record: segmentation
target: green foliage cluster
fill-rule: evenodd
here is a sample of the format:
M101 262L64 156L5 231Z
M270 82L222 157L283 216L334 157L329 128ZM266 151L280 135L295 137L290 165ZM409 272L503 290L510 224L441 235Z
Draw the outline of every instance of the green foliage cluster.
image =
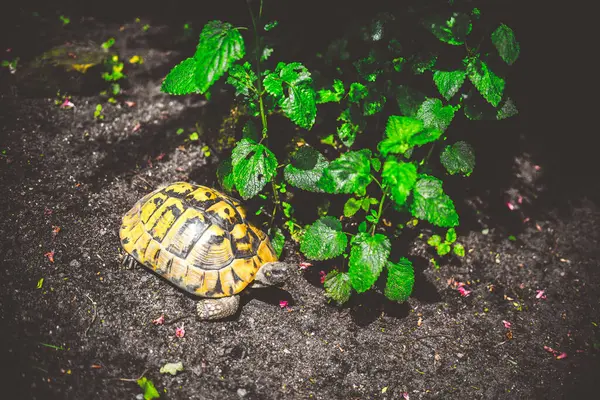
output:
M407 52L394 34L395 18L390 14L381 14L360 32L370 48L366 56L351 60L346 38L332 43L325 58L332 63L336 60L346 64L330 84L316 90L311 72L300 62L272 62L273 48L265 44L263 36L276 29L277 21L262 23L262 0L258 16L250 9L254 34L254 48L248 55L241 29L223 21L211 21L203 27L195 54L174 67L163 82L162 91L176 95L195 93L204 94L224 75L251 117L229 158L220 165L217 174L224 190L236 190L244 200L259 196L266 199L265 189L270 182L274 207L271 224L278 209L283 211L290 236L300 242L300 251L310 260L331 260L339 257L345 268L335 269L326 276L324 284L327 296L339 303L347 302L353 292L362 293L372 288L381 279L387 299L402 302L412 293L414 273L411 261L404 257L392 257L392 236L385 228L392 225L383 215L390 208L400 215L407 214L441 228L449 228L444 239L438 235L431 236L428 242L440 256L453 253L463 257L466 249L455 240L459 219L453 200L446 194L431 159L436 144L444 142L438 157L447 174L469 176L475 167L474 149L466 141L453 141L446 133L459 110L469 119L504 119L517 113L514 103L505 93L505 79L491 68L495 56L509 66L517 59L520 50L513 31L502 23L487 37L470 38L481 11L438 14L422 18L420 28L430 32L442 44L464 54L453 68L441 67L440 55L430 51ZM308 131L314 127L318 105L330 103L339 109L336 134L321 139L321 144L334 146L340 155L330 160L317 148L304 143L290 154L278 158L268 144L268 118L275 113L285 116L300 129ZM287 192L286 185L327 199L330 194L346 198L341 216L328 215L328 210L318 209L319 219L303 226L294 218L292 205L279 197ZM426 95L410 85L411 77L428 77L431 88L438 94ZM281 251L285 237L280 228L272 228L274 246ZM487 40L496 48L493 54L469 46L472 40L475 44ZM358 147L359 134L372 138L368 147ZM255 127L253 119L260 122L260 130ZM377 127L383 116L385 123Z

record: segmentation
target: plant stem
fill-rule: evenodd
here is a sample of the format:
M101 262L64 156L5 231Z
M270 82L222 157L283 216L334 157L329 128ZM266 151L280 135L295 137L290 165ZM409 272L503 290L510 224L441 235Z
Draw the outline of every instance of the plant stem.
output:
M381 199L379 205L377 216L377 223L373 223L371 231L371 236L374 236L376 227L381 217L383 210L383 206L386 198L386 194L384 191Z
M280 204L279 196L277 190L275 186L275 179L271 180L271 186L273 191L274 201L274 208L271 216L271 220L269 226L269 230L273 225L274 221L277 210Z
M252 21L255 39L255 51L257 80L259 101L259 107L261 116L262 130L262 139L265 139L267 136L268 127L267 122L267 118L264 107L262 82L261 77L260 54L260 40L257 27L257 22L251 7L249 0L247 2L249 11ZM263 1L261 0L259 14L259 19L262 15L262 11Z

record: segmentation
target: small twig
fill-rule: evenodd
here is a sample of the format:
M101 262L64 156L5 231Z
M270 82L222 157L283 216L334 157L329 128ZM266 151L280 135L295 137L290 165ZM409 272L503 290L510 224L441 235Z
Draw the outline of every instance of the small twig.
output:
M93 306L93 314L92 319L89 325L84 332L84 337L87 337L87 334L89 330L96 320L97 314L96 302L87 294L85 296L90 300Z
M144 377L144 376L148 370L147 368L146 370L144 370L142 374L137 379L135 378L109 378L112 379L117 379L121 381L130 382L136 382Z

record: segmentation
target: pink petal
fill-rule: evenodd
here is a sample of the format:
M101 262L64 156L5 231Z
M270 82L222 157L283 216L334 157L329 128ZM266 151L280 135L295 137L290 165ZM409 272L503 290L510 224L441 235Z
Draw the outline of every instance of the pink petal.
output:
M135 102L131 101L125 101L125 104L129 107L133 107L137 104Z
M523 197L520 195L519 194L517 202L520 204L522 204L523 200Z
M527 223L530 219L530 217L526 217L523 221L523 223Z
M162 325L164 322L164 314L160 314L162 315L156 319L152 321L155 325Z
M75 105L71 102L69 98L65 98L64 102L62 103L60 107L63 108L73 108Z
M507 206L511 211L514 210L515 206L510 202L507 202L506 204Z
M288 301L284 300L280 300L279 304L280 308L286 308L288 305Z
M502 320L503 323L505 328L508 329L512 328L511 327L511 322L504 320Z
M155 157L155 160L158 161L162 160L166 154L164 153L160 153L159 155Z
M467 297L471 294L472 291L466 289L462 286L461 286L457 288L460 293L462 295L460 296Z
M563 359L567 357L567 353L564 352L559 355L555 357L557 358L555 359Z
M181 325L183 326L176 328L175 335L180 338L183 338L185 334L184 324Z
M534 165L534 169L537 171L541 170L541 167L538 165Z
M408 392L403 392L402 395L403 399L408 400L409 400L409 396Z
M546 299L546 295L544 294L544 290L536 290L536 299Z
M134 127L132 130L132 132L136 132L137 131L141 128L141 124L138 122Z
M326 276L326 273L323 271L319 271L320 277L320 282L323 284L325 280Z
M548 346L544 346L544 350L548 351L547 352L555 354L559 352L555 350Z
M308 268L309 267L313 266L313 264L306 262L300 262L299 265L300 269L304 270Z

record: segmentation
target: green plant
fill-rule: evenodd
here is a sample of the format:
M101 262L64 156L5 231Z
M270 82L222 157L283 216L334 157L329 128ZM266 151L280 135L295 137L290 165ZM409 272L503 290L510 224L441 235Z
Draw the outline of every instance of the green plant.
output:
M97 120L103 120L105 116L104 115L102 112L103 110L103 108L101 104L97 104L94 111L94 119Z
M494 55L510 66L518 58L519 48L511 29L502 24L488 36L496 52L479 52L479 45L470 48L467 41L472 30L472 19L479 19L480 11L475 9L469 14L456 12L446 15L425 16L419 22L445 46L454 46L465 53L454 63L441 60L448 48L439 53L410 42L404 48L394 34L395 17L389 13L379 14L360 34L368 44L367 54L352 61L346 39L335 41L324 57L331 65L336 58L343 65L334 68L338 75L331 84L314 91L312 74L299 62L272 62L273 49L262 35L277 27L276 21L262 25L262 0L257 14L249 7L253 30L253 48L247 58L242 29L225 22L211 21L204 26L195 55L179 63L168 75L160 88L164 92L177 95L193 93L208 94L211 86L225 74L250 117L260 121L259 129L250 118L230 157L224 160L216 172L225 191L236 190L245 200L256 196L275 205L270 215L270 234L278 250L283 247L284 234L273 226L278 209L283 212L284 224L292 238L300 242L300 250L308 259L322 261L340 257L341 266L327 274L324 282L327 296L339 303L347 302L353 291L361 293L371 289L385 270L384 295L393 301L405 301L413 290L414 273L411 261L404 257L392 258L392 244L384 215L388 211L411 214L415 222L422 220L438 227L449 228L444 242L438 234L429 238L439 255L448 254L453 246L455 254L463 257L464 249L456 240L455 226L460 222L453 201L444 191L442 180L434 175L443 173L431 157L437 145L447 140L447 130L460 109L468 119L506 118L517 113L513 100L504 95L505 79L493 72ZM333 146L340 154L330 161L314 146L307 145L304 139L293 138L293 151L278 158L269 145L269 117L275 113L283 115L303 130L311 130L315 122L318 103L339 107L337 134L321 137L320 144ZM439 155L439 163L449 175L470 176L475 165L474 150L465 140L445 144ZM311 192L325 199L317 209L319 219L304 227L295 219L289 187ZM331 215L329 195L347 196L340 218ZM432 93L426 94L407 84L418 80ZM366 134L375 139L359 148L358 137ZM256 213L268 213L264 204ZM271 193L262 193L269 182Z

